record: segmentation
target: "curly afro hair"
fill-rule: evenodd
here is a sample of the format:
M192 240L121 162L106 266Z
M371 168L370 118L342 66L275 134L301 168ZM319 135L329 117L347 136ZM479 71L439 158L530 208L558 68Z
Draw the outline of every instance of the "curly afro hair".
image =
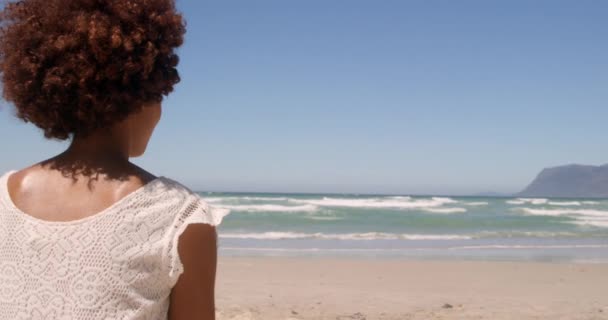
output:
M85 136L98 129L109 127L141 109L148 102L159 102L173 90L174 85L180 81L176 68L179 60L174 50L182 44L185 31L185 21L175 8L174 0L23 0L7 3L0 14L0 76L3 83L3 98L15 105L17 117L42 129L46 138L64 140L74 135Z

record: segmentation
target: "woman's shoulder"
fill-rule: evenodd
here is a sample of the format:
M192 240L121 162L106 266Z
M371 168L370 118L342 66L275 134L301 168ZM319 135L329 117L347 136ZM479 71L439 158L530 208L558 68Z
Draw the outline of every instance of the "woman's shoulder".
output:
M141 169L139 174L129 179L113 185L97 185L96 192L107 195L104 198L112 198L112 201L93 208L83 208L79 211L100 212L130 205L134 205L145 210L141 212L151 214L157 211L163 212L166 218L168 213L178 222L194 220L214 225L219 225L224 216L228 214L229 210L209 204L204 197L177 179L163 175L156 176ZM73 196L80 193L73 189L65 189L55 182L56 188L49 185L49 172L38 171L34 168L26 168L21 170L9 170L0 175L1 187L6 187L12 199L19 203L20 195L25 194L34 199L36 203L43 203L47 200ZM64 191L71 190L67 196Z
M197 204L203 207L207 208L208 204L199 194L177 179L167 176L161 175L146 185L150 186L148 194L152 199L157 199L154 201L163 201L175 203L179 203L183 207L191 206Z
M11 195L19 196L25 194L31 197L60 199L63 195L67 197L81 195L93 196L103 200L102 207L118 201L141 189L146 189L157 181L161 179L153 174L136 166L127 170L115 171L101 170L97 171L90 169L70 167L58 167L41 162L18 170L8 170L1 177L6 180L4 184Z
M229 209L218 206L208 202L205 198L178 180L161 175L155 181L160 182L151 188L151 198L156 198L157 201L169 203L179 203L180 208L176 217L180 222L191 221L195 221L210 224L216 226L220 224L223 218L230 213Z
M156 175L141 168L137 167L130 172L126 173L94 173L87 175L78 174L73 171L69 172L62 170L45 168L43 165L38 164L20 169L11 169L0 172L0 179L4 180L10 189L21 189L28 186L33 187L43 187L43 189L48 190L51 184L69 184L73 186L82 181L83 187L93 191L101 192L105 189L110 189L119 199L140 189L148 189L148 191L159 191L168 196L176 196L181 197L196 196L197 193L176 179L162 175Z

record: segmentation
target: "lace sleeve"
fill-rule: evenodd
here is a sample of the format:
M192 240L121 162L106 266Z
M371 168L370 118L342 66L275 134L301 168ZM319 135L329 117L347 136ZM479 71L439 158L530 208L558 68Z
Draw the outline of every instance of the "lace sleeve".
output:
M173 286L176 283L179 277L183 272L183 266L179 255L178 248L179 238L181 235L190 224L208 224L214 226L218 226L222 221L223 217L229 213L229 210L215 207L210 205L199 196L195 194L191 194L188 198L186 202L176 217L171 229L169 233L168 256L169 277Z

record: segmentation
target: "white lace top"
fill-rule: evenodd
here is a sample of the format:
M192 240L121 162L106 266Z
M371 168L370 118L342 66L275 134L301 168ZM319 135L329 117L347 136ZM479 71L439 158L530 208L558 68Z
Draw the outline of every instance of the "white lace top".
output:
M21 211L14 205L8 193L7 178L16 170L11 170L0 177L0 319L60 319L64 320L87 319L167 319L170 292L183 270L177 248L178 237L190 223L203 223L218 226L228 211L211 207L199 196L178 182L161 176L134 191L108 208L92 216L77 220L64 222L40 220Z

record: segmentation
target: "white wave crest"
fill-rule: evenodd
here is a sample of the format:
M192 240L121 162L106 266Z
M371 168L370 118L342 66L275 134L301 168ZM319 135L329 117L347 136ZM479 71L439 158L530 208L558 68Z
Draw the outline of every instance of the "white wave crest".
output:
M411 198L410 196L390 196L392 197L386 197L389 199L408 200L412 199Z
M573 223L584 226L593 226L597 227L608 228L608 219L604 220L605 219L581 219L583 220L571 222Z
M331 234L319 233L278 232L277 232L265 232L261 233L221 233L219 238L236 239L276 240L295 239L311 239L334 240L468 240L473 238L471 236L463 235L457 235L417 234L398 234L374 232L362 233Z
M581 202L577 201L564 202L552 201L551 201L547 204L554 206L581 206Z
M284 197L257 197L246 196L242 197L234 197L239 200L258 201L285 201L290 198Z
M283 197L263 197L241 196L225 196L223 197L203 197L206 201L211 202L234 201L285 201L291 198Z
M471 206L485 206L489 204L488 202L465 202L463 203L462 204L462 205Z
M462 213L467 212L467 209L463 208L422 208L421 210L434 213L447 213L445 214L454 213Z
M570 232L559 232L537 231L519 231L511 230L509 231L481 231L476 235L480 238L514 238L521 237L544 238L567 237L573 237L578 236L578 233Z
M506 203L511 204L517 205L528 204L539 205L548 203L548 199L542 198L518 198L514 200L507 200Z
M440 197L436 197L424 199L413 199L409 197L398 197L357 199L325 197L321 199L290 199L287 201L291 202L318 206L331 207L367 208L381 208L404 209L417 209L439 207L448 204L456 203L459 202L450 198Z
M576 215L585 216L608 217L608 211L595 210L589 209L540 209L523 207L521 208L515 208L513 209L518 210L530 215L555 216L567 216Z
M227 209L235 211L250 212L314 212L318 210L318 206L307 204L308 205L290 206L283 205L265 204L258 204L256 205L215 205L216 207L221 208Z
M524 208L514 208L529 215L550 216L566 216L574 220L567 223L574 223L572 224L600 227L608 227L608 211L595 210L589 209L574 209L570 208L558 209L546 209Z
M584 201L581 203L588 205L597 205L601 203L597 201L596 201Z

